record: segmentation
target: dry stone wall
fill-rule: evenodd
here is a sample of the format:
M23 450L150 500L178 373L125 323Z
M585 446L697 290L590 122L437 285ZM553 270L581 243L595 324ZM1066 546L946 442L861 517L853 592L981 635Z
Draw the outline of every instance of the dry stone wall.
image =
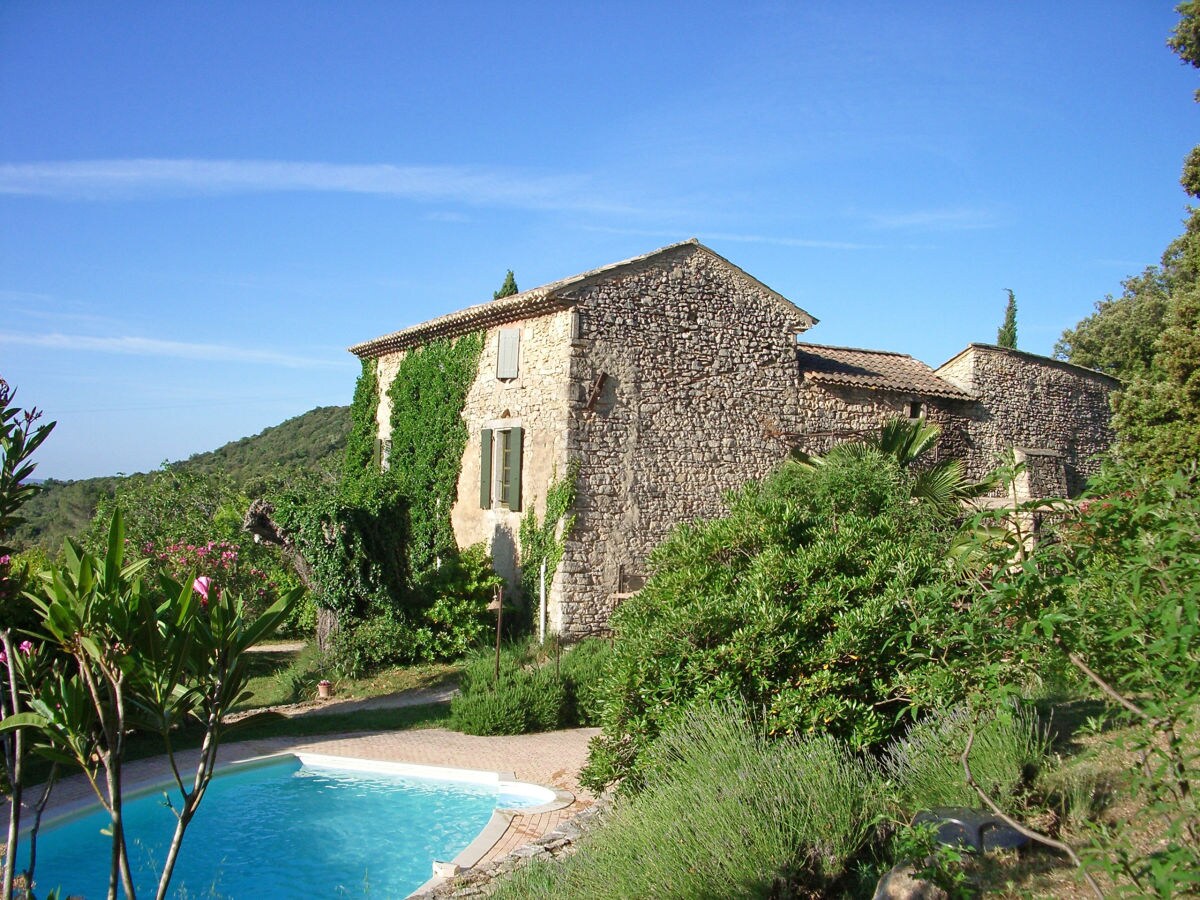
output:
M724 493L768 472L787 450L772 430L795 411L799 379L794 340L809 322L805 315L741 273L701 249L689 245L574 291L580 331L572 354L569 452L580 459L576 527L567 540L561 568L562 604L553 611L555 626L571 638L604 630L614 606L647 575L647 555L679 522L721 515Z
M807 453L822 454L838 443L876 433L884 423L892 419L908 417L910 411L909 404L915 401L921 403L924 419L942 429L939 441L926 460L929 465L949 456L961 455L964 444L968 404L962 401L928 397L917 394L886 390L842 387L806 379L801 384L796 412L799 430L789 438L795 446Z
M1076 495L1084 489L1088 477L1100 469L1095 456L1108 448L1113 439L1109 395L1120 383L1107 375L1045 357L975 343L936 371L938 375L975 395L977 403L967 407L966 440L962 455L972 476L991 470L1014 448L1055 452L1057 457L1039 453L1033 483L1029 491L1035 495L1061 483L1070 495ZM1059 472L1048 470L1061 465Z

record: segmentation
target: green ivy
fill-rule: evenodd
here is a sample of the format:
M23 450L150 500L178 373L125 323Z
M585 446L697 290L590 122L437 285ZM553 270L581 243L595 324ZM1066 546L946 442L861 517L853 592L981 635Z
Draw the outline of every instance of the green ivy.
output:
M571 460L564 478L554 481L547 490L545 517L540 524L532 504L522 517L519 529L522 571L521 586L527 598L536 598L539 594L540 569L544 560L546 564L546 577L548 586L563 556L565 538L573 528L576 516L570 512L574 505L577 492L578 460Z
M292 536L310 568L317 604L342 614L357 617L392 611L404 605L408 596L405 547L406 500L392 479L367 471L352 481L344 479L337 486L313 484L299 485L275 498L275 519Z
M344 472L346 477L353 479L366 472L377 471L379 467L376 459L377 431L376 415L378 407L377 360L365 358L362 362L362 371L357 381L350 411L351 425L346 444Z
M436 340L406 353L387 392L391 402L391 444L388 473L408 502L408 563L417 586L436 569L438 560L446 558L457 550L450 518L468 434L462 415L467 392L475 379L483 346L482 332L456 338Z

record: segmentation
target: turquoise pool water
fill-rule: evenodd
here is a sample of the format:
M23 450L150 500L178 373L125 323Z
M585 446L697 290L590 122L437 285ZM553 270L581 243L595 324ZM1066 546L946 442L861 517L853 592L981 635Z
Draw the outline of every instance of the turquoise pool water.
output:
M495 808L515 808L543 802L545 797L501 793L499 785L440 780L304 765L294 756L278 761L230 770L216 776L186 834L172 882L172 897L280 898L403 897L430 878L432 860L451 860L481 832ZM44 830L39 840L36 879L41 897L55 886L90 900L106 897L110 841L100 832L109 824L103 811L79 816ZM143 795L125 804L126 829L138 895L152 897L175 822L160 792Z

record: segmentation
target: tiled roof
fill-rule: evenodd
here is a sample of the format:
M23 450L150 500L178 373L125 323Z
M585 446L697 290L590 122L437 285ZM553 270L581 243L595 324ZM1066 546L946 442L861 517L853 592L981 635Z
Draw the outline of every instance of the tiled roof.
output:
M460 335L505 323L544 314L554 309L569 306L573 301L569 291L593 280L605 277L617 270L636 265L681 248L692 247L707 253L760 286L776 299L807 320L807 328L816 323L815 318L693 238L639 256L614 263L497 300L469 307L350 347L349 351L364 359L378 357L385 354L414 347L440 337Z
M971 395L936 375L930 367L910 356L891 352L799 343L797 349L799 366L804 376L820 383L848 386L915 395L967 400L972 399Z

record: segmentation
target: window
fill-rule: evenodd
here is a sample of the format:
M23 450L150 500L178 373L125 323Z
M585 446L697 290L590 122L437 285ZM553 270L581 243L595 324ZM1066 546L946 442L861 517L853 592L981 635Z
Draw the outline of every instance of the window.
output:
M480 506L485 509L502 507L515 511L521 510L521 473L523 430L520 426L494 429L485 428L481 432L480 480Z
M381 471L387 471L390 467L390 458L392 447L392 441L390 439L382 441L380 464Z
M910 401L907 405L908 418L913 419L923 418L924 414L923 404L919 401Z
M520 328L504 328L499 331L498 338L497 367L497 378L502 380L515 379L518 375L518 361L520 332Z

